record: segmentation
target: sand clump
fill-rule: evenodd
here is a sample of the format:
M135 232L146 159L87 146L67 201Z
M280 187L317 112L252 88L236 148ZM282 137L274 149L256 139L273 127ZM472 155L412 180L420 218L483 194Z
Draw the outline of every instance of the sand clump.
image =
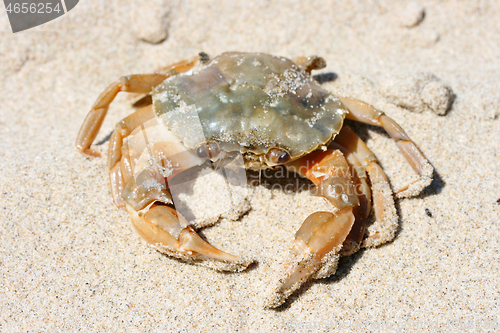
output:
M431 73L417 73L410 76L402 76L384 80L379 84L378 91L382 95L390 102L396 105L411 111L420 113L425 110L429 110L439 115L445 115L452 103L454 94L451 88Z
M171 0L150 0L146 3L133 3L130 13L130 16L132 31L137 38L143 41L153 44L157 44L163 42L168 37L169 17L171 9Z

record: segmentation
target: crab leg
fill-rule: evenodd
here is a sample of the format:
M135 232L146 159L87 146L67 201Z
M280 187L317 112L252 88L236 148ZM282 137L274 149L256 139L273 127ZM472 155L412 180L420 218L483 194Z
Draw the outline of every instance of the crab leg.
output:
M401 126L396 123L393 119L387 116L381 111L369 104L352 98L339 96L340 101L346 106L349 111L347 118L353 120L377 126L383 127L386 131L396 142L396 144L415 172L419 175L418 179L407 184L395 192L398 198L414 196L418 194L427 186L432 182L433 168L414 142L410 139Z
M97 99L92 108L89 112L79 132L76 142L76 146L79 151L86 155L99 157L101 154L89 148L97 135L105 117L109 106L119 92L126 92L142 94L150 94L151 90L169 77L189 70L197 64L201 56L188 60L182 61L172 65L162 68L159 73L134 75L124 76L107 87Z
M169 76L173 76L187 71L189 70L199 63L203 56L207 55L199 54L201 55L170 65L161 67L153 72L160 74L165 74ZM145 106L152 104L152 98L150 93L143 94L135 94L130 98L131 100L132 106L136 107Z
M348 126L344 126L341 131L335 139L335 142L343 147L348 151L353 153L367 171L372 185L375 220L374 224L368 229L374 233L363 240L362 247L374 247L390 241L394 238L398 225L398 220L393 197L390 185L384 172L378 164L375 156L357 134L351 130Z
M328 147L331 149L336 149L341 151L348 162L349 165L353 170L352 174L355 185L358 190L358 197L360 201L360 206L365 218L367 218L371 211L372 199L372 195L370 187L368 184L368 179L365 168L353 151L349 150L345 147L334 141L330 143Z
M372 192L369 185L365 167L360 162L355 154L339 144L332 141L328 147L332 149L337 149L341 151L352 169L352 179L358 195L360 209L355 211L356 217L355 222L349 234L343 244L340 254L342 256L346 256L358 251L363 242L366 226L366 220L370 214L372 206ZM328 276L335 273L333 271Z
M335 213L325 212L315 212L306 219L296 234L290 257L279 277L276 284L271 287L270 296L266 301L265 307L274 308L282 304L290 294L296 290L306 281L310 278L318 278L327 276L335 270L340 251L354 225L357 218L364 220L355 186L351 179L348 163L340 151L330 149L326 151L318 151L300 159L286 164L287 168L308 178L316 185L313 194L323 196L339 210Z
M199 55L190 59L184 60L181 61L171 65L161 67L154 72L164 74L171 75L176 75L180 73L186 72L198 64L202 57L206 56L208 55L202 54Z
M125 208L125 203L121 195L122 195L123 188L130 177L131 173L130 167L130 160L128 154L122 155L122 149L123 141L135 128L149 120L154 118L154 114L151 105L140 109L122 120L117 124L109 142L108 151L108 166L110 170L110 180L112 195L116 205L121 208Z
M86 155L99 157L101 154L89 148L97 135L105 117L109 106L120 91L139 93L149 93L154 87L158 85L166 79L169 75L157 74L146 74L144 75L134 75L124 76L119 79L106 88L97 99L87 116L79 132L76 142L76 146L79 151Z
M152 105L142 108L118 122L112 135L109 142L108 151L108 166L110 169L114 167L117 162L121 159L122 155L122 151L123 139L129 135L134 129L155 117L152 107Z

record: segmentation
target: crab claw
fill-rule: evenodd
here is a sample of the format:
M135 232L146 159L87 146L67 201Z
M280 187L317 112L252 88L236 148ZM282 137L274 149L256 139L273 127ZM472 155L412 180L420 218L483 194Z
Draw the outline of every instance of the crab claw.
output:
M155 204L144 211L137 212L134 208L127 204L127 210L131 216L133 226L140 236L159 251L181 259L192 262L200 262L215 269L225 271L240 271L246 268L252 261L222 251L205 242L179 213L174 209L168 206Z
M352 206L343 209L336 213L324 212L316 212L310 215L303 223L300 229L297 231L292 249L290 250L291 254L283 270L280 274L276 284L272 286L266 295L269 295L264 304L265 308L275 308L279 306L296 290L306 281L312 277L323 277L322 269L326 268L335 270L340 251L344 242L349 234L355 221L355 217ZM331 261L335 261L334 266L331 268Z

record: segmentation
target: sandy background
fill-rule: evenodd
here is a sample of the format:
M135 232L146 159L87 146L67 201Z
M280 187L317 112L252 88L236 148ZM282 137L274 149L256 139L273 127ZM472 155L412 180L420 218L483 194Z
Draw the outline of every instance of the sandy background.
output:
M140 7L139 2L83 0L64 17L27 31L12 35L4 7L0 11L0 331L155 331L208 330L253 331L305 329L359 331L456 331L465 330L492 331L500 329L500 229L500 181L498 175L500 163L500 4L496 1L427 1L404 3L397 1L153 1L150 7ZM303 219L322 204L302 192L286 194L262 185L252 189L248 199L252 209L238 221L226 219L202 232L211 243L225 250L255 258L259 262L244 273L225 274L173 260L145 246L129 225L127 214L113 206L104 159L84 159L73 147L78 129L95 98L111 82L123 74L143 73L204 51L213 56L228 50L269 52L291 58L315 54L323 56L329 65L322 72L338 75L329 88L374 103L402 125L436 168L437 178L420 198L397 200L401 228L395 240L386 246L360 252L342 260L336 276L306 285L279 311L261 309L262 294L278 269ZM392 104L385 88L387 82L413 82L420 72L431 73L453 89L456 98L447 116L439 116L427 109L418 114ZM385 133L369 126L357 126L388 174L395 188L414 175ZM106 137L117 121L132 111L124 96L120 96L111 108L98 139ZM401 97L409 92L403 83L392 94ZM160 45L142 40L154 41L167 37Z

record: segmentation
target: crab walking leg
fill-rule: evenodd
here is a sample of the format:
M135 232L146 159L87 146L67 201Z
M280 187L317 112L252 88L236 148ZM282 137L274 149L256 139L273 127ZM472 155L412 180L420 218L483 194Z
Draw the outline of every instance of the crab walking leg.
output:
M191 59L182 61L165 67L159 70L159 72L154 74L134 75L124 76L106 88L98 98L89 112L79 132L76 142L76 146L79 151L86 155L99 157L101 154L89 148L91 145L98 133L107 112L109 106L119 92L122 91L140 94L150 94L151 90L169 77L188 71L196 65L202 57L200 54L199 56Z
M159 68L155 71L156 73L172 75L176 75L181 73L186 72L191 69L201 61L202 55L197 56L190 59L183 60L174 64L165 66Z
M147 121L155 117L151 105L140 109L132 114L123 119L117 124L109 142L108 151L108 166L110 170L110 181L112 194L115 204L121 208L125 208L125 203L121 195L125 184L129 179L131 172L128 167L130 163L128 155L122 156L123 140L136 128Z
M87 116L79 132L76 142L76 146L79 151L86 155L99 157L101 154L89 148L97 135L105 117L109 106L120 91L139 93L148 93L156 86L165 80L169 76L162 74L145 74L143 75L134 75L124 76L107 87L97 99Z
M361 163L353 152L348 150L344 147L337 143L333 142L329 144L329 148L333 149L337 149L341 151L345 157L352 171L353 182L358 196L360 209L356 209L354 213L356 216L355 222L349 234L344 242L340 255L343 256L347 256L358 251L363 242L366 226L366 220L370 214L372 207L372 194L370 186L368 186L368 179L365 168ZM319 274L318 278L326 277ZM322 270L326 270L328 267L322 267ZM333 270L328 276L335 273ZM331 269L336 270L336 266Z
M296 233L290 256L278 278L276 284L272 285L265 303L265 307L274 308L280 305L308 279L326 277L335 271L339 253L355 222L356 218L363 218L359 205L359 200L349 173L349 165L340 151L336 150L328 150L324 152L319 151L287 164L287 168L308 178L317 185L312 194L323 196L339 210L335 213L325 212L315 212L308 217ZM326 272L321 268L327 267Z
M191 69L201 61L202 55L200 55L190 59L184 60L174 64L166 66L161 67L153 72L160 74L165 74L171 76L186 72ZM152 104L151 94L148 93L144 94L134 94L134 96L131 96L131 102L134 107L141 106L146 106Z
M356 155L351 151L336 142L331 142L327 148L340 150L342 152L353 172L352 174L355 185L358 192L358 197L360 201L360 206L365 218L367 218L371 212L372 198L371 190L368 184L368 179L365 167L361 163Z
M126 137L136 128L147 121L153 119L155 116L151 105L145 107L140 109L132 114L121 120L115 127L115 129L110 139L110 142L108 148L108 166L110 169L114 167L117 162L121 159L122 155L122 147L124 138Z
M360 137L347 126L344 126L341 131L335 139L335 143L339 144L347 150L354 153L357 158L363 165L367 171L372 185L373 197L373 205L375 216L375 222L368 228L369 236L363 240L362 247L375 247L390 241L394 238L396 232L398 227L398 220L391 188L388 180L384 172L377 162L376 158Z
M427 186L432 182L433 168L414 142L408 136L400 125L396 123L393 119L387 116L381 111L369 104L352 98L337 96L340 100L349 111L347 118L353 120L377 126L383 127L386 131L396 142L396 144L413 169L420 177L416 180L410 182L395 192L398 198L409 197L417 195Z
M122 175L121 168L121 164L119 161L110 171L109 175L110 177L111 192L115 205L120 208L125 208L125 202L121 196L125 182Z

